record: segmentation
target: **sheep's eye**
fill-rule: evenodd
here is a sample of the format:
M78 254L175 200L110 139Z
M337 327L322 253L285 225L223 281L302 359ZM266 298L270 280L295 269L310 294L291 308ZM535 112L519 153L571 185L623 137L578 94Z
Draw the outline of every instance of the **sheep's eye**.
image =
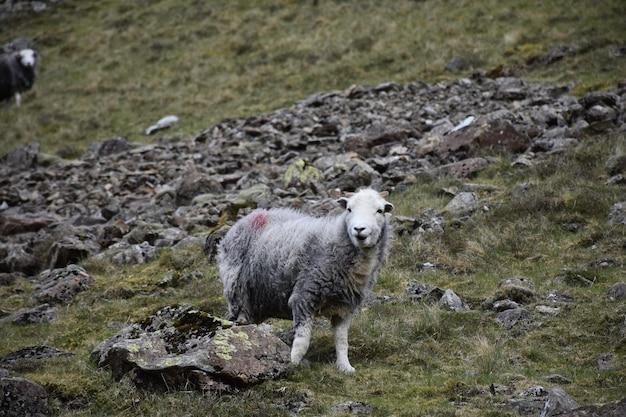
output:
M383 212L383 210L382 209L378 209L377 212L377 213L382 214Z
M352 212L351 208L347 208L348 213L349 212Z

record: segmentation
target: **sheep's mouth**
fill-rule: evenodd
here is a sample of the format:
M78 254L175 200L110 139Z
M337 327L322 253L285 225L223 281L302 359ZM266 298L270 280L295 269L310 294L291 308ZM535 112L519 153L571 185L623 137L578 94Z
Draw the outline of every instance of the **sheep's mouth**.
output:
M357 240L361 241L365 241L366 240L368 236L357 235L357 237L356 235Z

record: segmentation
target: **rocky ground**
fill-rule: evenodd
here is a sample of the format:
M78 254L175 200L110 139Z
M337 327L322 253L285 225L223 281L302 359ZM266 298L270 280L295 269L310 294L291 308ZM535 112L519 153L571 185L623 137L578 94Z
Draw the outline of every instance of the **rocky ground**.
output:
M394 222L400 245L417 245L426 236L441 236L446 231L470 227L475 218L496 209L502 204L484 196L499 190L498 186L472 181L482 173L510 169L536 169L596 138L626 133L626 84L575 99L566 88L532 84L516 78L490 78L478 74L474 77L437 83L385 84L316 94L287 108L245 119L226 120L185 140L138 145L119 137L95 143L83 157L67 161L41 152L36 143L3 155L0 167L0 284L8 289L27 288L25 296L8 311L1 311L0 326L10 329L53 322L95 285L91 275L100 271L98 264L125 268L158 262L162 253L177 254L201 245L210 259L222 233L238 218L256 207L292 206L317 215L336 210L334 200L344 192L368 185L404 196ZM165 306L148 319L125 327L93 349L93 362L111 369L116 379L132 371L132 382L147 389L196 389L232 393L263 380L282 377L287 373L288 346L267 327L234 327L204 311L188 306ZM409 280L404 293L374 294L367 307L383 309L410 303L448 311L452 314L476 314L482 321L491 318L506 331L523 332L570 308L571 296L559 290L542 296L531 279L516 276L502 279L480 299L426 282ZM462 406L467 398L499 395L497 409L533 415L620 415L626 404L582 407L559 386L572 382L558 373L549 378L551 388L535 385L522 390L498 382L474 392L453 389L453 402ZM1 378L4 415L47 415L46 390L20 377L20 361L67 355L47 345L19 352L4 346L0 366L8 368ZM604 217L604 223L622 231L626 220L626 199L622 188L626 181L626 156L616 152L607 159L604 186L613 187L618 198ZM447 205L422 211L402 209L402 204L417 204L406 194L423 184L449 184L436 191ZM424 255L414 267L422 272L443 271L452 276L466 271L462 265ZM183 286L203 280L203 274L175 269L161 277L156 289ZM564 271L553 283L567 287L592 287L596 278L574 271ZM365 403L351 401L335 405L331 412L354 414L385 413ZM310 408L311 395L301 389L280 407L294 414ZM598 358L598 367L619 373L623 369L623 349ZM507 195L512 201L530 199L535 185L522 182ZM626 285L617 282L608 292L609 301L623 306ZM394 255L382 283L391 282L402 257ZM601 259L597 267L622 268L621 257ZM571 219L562 226L574 232L585 225L581 219ZM626 322L616 327L623 343ZM131 299L139 294L133 291L115 296ZM617 386L624 386L623 375L614 379Z
M430 85L419 83L404 86L388 83L373 87L354 86L346 91L316 94L291 107L252 118L226 121L206 130L187 141L136 146L119 137L97 143L80 159L68 161L40 153L36 144L14 150L2 158L0 170L0 235L0 272L33 275L46 268L59 268L93 255L120 264L142 263L153 258L157 248L181 245L207 236L197 231L215 230L255 207L290 206L321 214L333 209L332 198L366 185L389 190L402 190L426 177L445 175L468 179L494 161L478 155L484 149L517 155L511 164L531 166L547 156L577 145L583 135L626 130L624 110L625 84L610 92L590 93L579 99L567 95L567 88L533 85L516 78L493 78L478 77ZM470 192L459 194L449 209L459 214L476 208ZM611 165L611 182L625 182L621 173L626 160L617 155ZM622 221L616 207L616 223Z

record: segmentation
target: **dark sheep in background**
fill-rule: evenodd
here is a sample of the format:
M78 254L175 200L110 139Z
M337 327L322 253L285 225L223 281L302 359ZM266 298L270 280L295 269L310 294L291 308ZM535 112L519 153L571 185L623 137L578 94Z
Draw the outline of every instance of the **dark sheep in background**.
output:
M32 49L28 48L15 51L11 51L0 55L0 101L8 100L14 97L18 107L21 103L21 93L27 91L32 88L36 75L35 71L37 63L37 52Z

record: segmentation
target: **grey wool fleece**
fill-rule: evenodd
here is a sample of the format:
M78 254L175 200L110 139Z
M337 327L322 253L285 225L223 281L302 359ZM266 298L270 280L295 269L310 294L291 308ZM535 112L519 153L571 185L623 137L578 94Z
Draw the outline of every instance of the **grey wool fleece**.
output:
M351 317L358 308L369 290L375 285L377 275L388 255L390 244L390 228L387 214L393 207L375 190L367 189L339 202L347 208L339 216L315 218L290 209L256 210L240 220L230 229L220 244L217 258L225 296L229 304L230 318L241 322L259 323L268 318L293 319L296 332L291 360L298 363L307 347L313 318L319 314L329 317L335 327L346 327L345 349L347 353L347 329ZM300 333L306 346L300 346L300 352L294 352ZM355 371L349 364L343 366L345 372Z

